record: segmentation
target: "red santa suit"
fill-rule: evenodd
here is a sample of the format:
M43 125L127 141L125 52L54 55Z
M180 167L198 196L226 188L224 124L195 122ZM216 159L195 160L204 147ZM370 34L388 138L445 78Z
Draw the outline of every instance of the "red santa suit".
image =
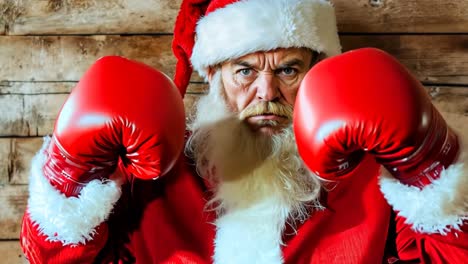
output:
M87 263L102 259L104 264L111 260L132 261L139 263L212 263L214 247L236 248L240 251L231 251L222 263L237 263L237 259L247 259L254 263L273 263L258 261L257 256L282 253L275 263L390 263L397 260L427 263L464 263L468 256L468 230L466 224L456 223L442 234L418 232L412 229L412 223L405 223L405 218L396 215L383 197L378 180L380 166L369 156L359 168L359 177L343 181L331 187L322 197L323 209L311 209L309 217L303 222L294 222L282 232L283 245L260 245L268 236L262 229L269 226L267 215L262 215L261 209L255 215L239 215L239 219L230 219L232 228L236 236L223 244L215 243L216 213L206 210L206 203L210 198L210 191L202 178L196 174L189 160L182 156L170 174L154 181L134 179L122 185L122 195L109 218L91 233L92 238L79 244L65 245L58 241L52 241L37 231L37 227L26 214L22 232L22 246L33 263ZM407 209L420 211L415 217L423 218L427 207L441 212L431 212L436 215L442 215L443 208L437 208L432 204L443 191L438 181L427 187L426 191L408 190L389 179L382 179L381 183L388 189L395 188L389 195L397 196ZM40 175L33 175L32 184L48 184ZM419 192L423 200L413 201L404 199L414 196L412 192ZM68 217L73 218L80 217L76 215L56 216L56 221L67 221ZM460 182L460 175L453 180ZM247 229L255 234L244 233Z
M307 216L298 220L288 214L281 216L277 199L267 197L231 214L219 214L206 203L214 197L213 184L198 175L192 161L182 154L169 173L152 181L138 179L122 164L106 181L94 180L81 189L78 197L67 197L50 182L43 172L49 139L45 140L44 148L34 158L30 180L30 196L22 227L21 242L24 252L32 263L267 263L396 263L400 261L430 263L464 263L468 256L467 162L461 157L458 162L447 168L438 179L421 188L404 185L384 171L371 155L366 156L356 169L356 177L325 184L320 197L320 207L315 204L308 206ZM294 47L306 47L328 56L340 54L340 48L333 7L327 0L258 0L232 1L183 1L176 25L173 48L178 61L175 82L184 95L193 67L205 78L210 66L257 51Z

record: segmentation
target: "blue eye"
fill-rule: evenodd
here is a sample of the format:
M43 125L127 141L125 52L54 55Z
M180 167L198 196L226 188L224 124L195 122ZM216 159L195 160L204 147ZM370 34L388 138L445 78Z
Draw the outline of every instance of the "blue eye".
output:
M285 75L289 76L293 75L297 73L297 70L291 67L289 67L281 69L281 73Z
M241 69L237 72L239 73L243 76L250 76L252 73L252 69L248 68L243 68L245 69Z

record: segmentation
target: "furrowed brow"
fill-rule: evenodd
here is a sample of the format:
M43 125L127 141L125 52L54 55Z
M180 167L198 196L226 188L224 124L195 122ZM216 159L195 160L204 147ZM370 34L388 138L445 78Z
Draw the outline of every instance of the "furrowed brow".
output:
M293 59L289 61L287 61L279 65L279 68L286 68L290 67L295 66L303 67L304 66L304 62L302 60L298 59Z
M253 68L253 65L245 61L239 60L236 61L235 62L234 60L233 65L238 66L240 66L248 68Z

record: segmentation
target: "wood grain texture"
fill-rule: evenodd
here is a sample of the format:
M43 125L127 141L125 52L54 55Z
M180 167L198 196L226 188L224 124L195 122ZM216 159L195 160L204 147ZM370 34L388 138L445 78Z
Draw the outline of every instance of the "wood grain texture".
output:
M171 52L171 46L172 36L72 36L24 37L0 37L0 61L5 62L0 73L0 80L9 81L77 81L96 59L106 55L119 55L143 62L162 71L172 78L176 61ZM468 84L468 35L346 35L341 37L343 49L345 51L362 47L376 47L385 50L394 56L404 64L422 81L437 84ZM203 81L197 74L193 74L192 81Z
M12 138L0 138L0 186L2 186L9 183L10 171L12 167L10 155L11 151L11 142Z
M28 179L31 166L31 161L34 156L40 149L43 143L43 137L28 137L26 138L4 138L0 139L0 144L7 144L9 143L4 141L9 141L10 148L8 154L8 163L10 164L10 168L8 177L9 179L8 184L15 185L28 184ZM5 160L4 155L0 154L0 161Z
M36 0L3 0L0 9L4 14L0 24L4 24L0 33L12 35L83 34L147 34L172 33L174 23L180 4L182 0L102 0L98 1L76 0ZM449 33L468 33L468 1L464 0L431 1L421 0L331 0L335 5L338 27L341 32L364 33L426 33L430 32Z
M10 241L0 241L0 253L1 259L0 263L9 264L25 264L29 263L24 256L21 249L20 244L18 240L14 240Z
M101 36L58 36L36 37L8 36L0 37L0 60L3 64L0 73L0 80L15 81L77 81L92 64L102 56L111 55L122 56L145 63L163 72L172 78L175 59L172 54L171 47L172 36Z
M0 215L0 226L2 227L0 230L0 239L15 239L19 238L19 235L21 223L21 219L26 208L28 194L27 185L4 185L0 187L0 202L2 205L2 212Z
M2 35L8 32L9 26L11 21L13 21L19 17L23 12L23 8L19 6L20 2L19 1L9 0L1 0L0 3L0 35Z
M172 33L174 23L181 1L181 0L103 0L96 1L82 0L21 0L23 1L6 0L4 6L9 8L8 17L5 22L7 26L6 33L10 35L53 34L116 34L167 33Z
M34 94L57 93L69 93L77 83L75 81L65 82L40 82L28 81L24 82L22 81L18 82L12 81L2 81L0 84L0 95L11 94Z
M63 93L70 93L77 83L76 81L64 82L33 82L25 81L27 82L19 81L4 81L0 83L0 95L11 95L15 94L22 95L35 95L40 94ZM187 94L199 93L203 93L207 91L207 84L203 83L190 83L187 89Z
M371 33L468 33L468 1L464 0L450 0L440 1L416 0L331 0L335 5L338 27L341 32L360 33L364 32Z
M2 181L1 184L15 185L28 184L28 180L32 157L38 152L41 147L44 139L41 137L13 138L15 137L7 138L0 138L0 173Z
M468 35L361 35L357 36L341 36L343 49L345 51L365 47L375 47L386 51L395 57L423 82L434 84L457 84L464 85L468 84ZM371 73L362 73L365 74L373 74Z
M0 35L4 35L5 33L5 28L6 26L4 22L5 21L1 21L0 19Z
M69 94L35 94L31 95L25 94L8 94L4 95L0 95L0 104L2 107L2 115L0 115L0 136L9 136L13 135L18 136L41 136L50 133L60 109L68 95Z
M430 87L428 91L436 108L440 111L444 118L447 122L465 141L468 140L468 87L458 88L436 87Z

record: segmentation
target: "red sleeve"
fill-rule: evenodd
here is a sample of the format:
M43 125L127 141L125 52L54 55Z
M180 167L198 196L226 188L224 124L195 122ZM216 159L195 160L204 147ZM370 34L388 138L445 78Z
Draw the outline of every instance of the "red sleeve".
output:
M400 260L405 261L415 261L418 263L464 263L468 258L468 222L466 222L461 226L460 230L453 230L445 235L441 234L428 234L420 233L411 229L411 226L405 223L405 218L398 216L396 218L396 249Z
M93 263L93 262L98 254L105 245L108 237L108 228L105 222L98 226L92 240L86 242L86 244L72 245L64 245L60 242L56 242L48 241L47 236L42 234L37 230L38 225L33 223L30 218L28 213L26 212L23 218L22 227L20 235L20 241L24 254L31 264L40 264L45 263L49 264L62 263L72 264L77 263Z

